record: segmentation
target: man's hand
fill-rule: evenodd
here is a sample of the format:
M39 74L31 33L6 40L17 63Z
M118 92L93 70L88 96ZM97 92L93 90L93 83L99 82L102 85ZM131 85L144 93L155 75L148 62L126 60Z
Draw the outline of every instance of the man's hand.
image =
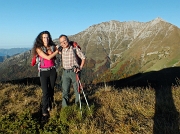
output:
M81 68L77 67L78 66L73 66L74 72L77 73L81 71Z
M81 71L79 68L74 68L74 72L77 73Z

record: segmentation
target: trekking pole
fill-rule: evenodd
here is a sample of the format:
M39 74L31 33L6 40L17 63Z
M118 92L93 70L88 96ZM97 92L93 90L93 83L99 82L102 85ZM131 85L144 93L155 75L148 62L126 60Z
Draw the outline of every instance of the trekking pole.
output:
M79 92L79 98L80 108L81 116L82 114L81 103L80 94Z
M81 83L79 78L78 74L76 74L77 82L78 80L78 85L82 91L83 94L87 105L89 110L90 110L90 108L85 94ZM80 91L79 94L80 96Z
M76 78L78 87L79 98L79 102L81 115L82 116L81 101L80 96L80 86L78 80L78 74L76 74Z

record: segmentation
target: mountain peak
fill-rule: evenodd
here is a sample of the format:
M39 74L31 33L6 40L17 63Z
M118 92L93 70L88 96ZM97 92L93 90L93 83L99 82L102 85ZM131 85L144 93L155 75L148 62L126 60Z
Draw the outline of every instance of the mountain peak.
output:
M165 22L162 18L158 17L153 20L152 21L157 23L163 21Z
M158 17L153 20L149 22L151 23L149 24L153 25L163 22L167 22L162 19L163 18Z

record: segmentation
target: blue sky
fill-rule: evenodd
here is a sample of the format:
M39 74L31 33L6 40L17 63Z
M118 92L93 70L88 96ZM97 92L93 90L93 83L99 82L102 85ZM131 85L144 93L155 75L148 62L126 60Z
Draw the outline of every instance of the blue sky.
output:
M132 21L147 22L159 17L168 22L179 27L180 29L180 19L179 15L180 11L180 0L0 0L0 48L10 48L23 47L32 48L33 43L36 37L41 31L48 30L51 34L52 38L54 39L58 38L60 34L74 35L88 28L89 26L112 20L116 20L121 22L128 21Z

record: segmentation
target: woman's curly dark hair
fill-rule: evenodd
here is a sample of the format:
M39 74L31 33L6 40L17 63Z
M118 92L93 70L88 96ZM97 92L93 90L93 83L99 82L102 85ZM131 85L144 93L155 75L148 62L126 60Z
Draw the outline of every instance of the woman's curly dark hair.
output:
M49 41L48 46L56 45L55 44L52 40L52 39L51 35L49 31L43 31L39 33L34 42L33 47L31 51L32 57L37 54L36 49L39 48L43 47L44 46L42 38L43 33L44 34L48 34L49 38Z

